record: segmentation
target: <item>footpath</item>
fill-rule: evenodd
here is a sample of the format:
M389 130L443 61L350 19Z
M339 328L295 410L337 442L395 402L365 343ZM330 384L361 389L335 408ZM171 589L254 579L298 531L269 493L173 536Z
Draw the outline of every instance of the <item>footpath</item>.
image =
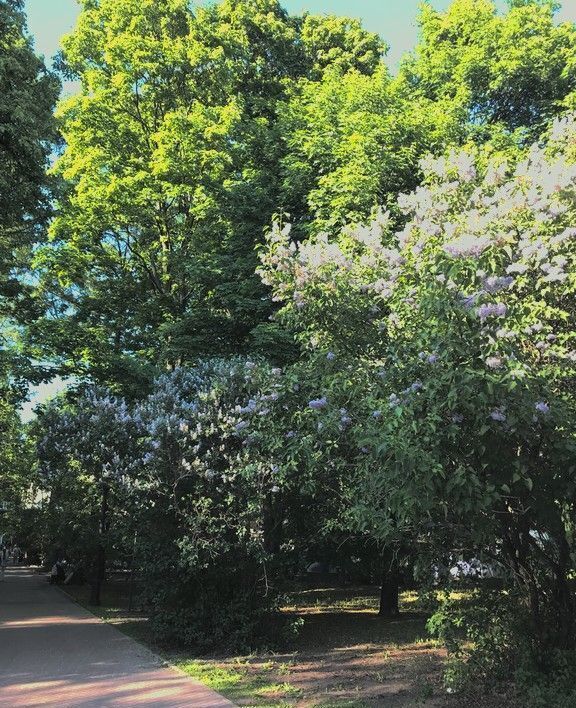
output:
M52 706L60 708L138 707L171 708L233 708L234 704L201 684L168 667L152 652L80 607L41 577L28 568L7 568L4 581L0 583L0 708L32 708L36 706Z

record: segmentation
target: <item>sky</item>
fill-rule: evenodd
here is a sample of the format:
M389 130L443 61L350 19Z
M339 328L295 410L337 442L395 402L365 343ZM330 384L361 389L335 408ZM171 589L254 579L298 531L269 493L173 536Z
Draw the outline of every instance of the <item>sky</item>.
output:
M415 46L417 35L417 17L420 0L284 0L283 5L291 14L300 14L306 10L312 13L343 15L360 18L366 28L379 33L390 46L388 62L391 67L396 67L402 54ZM25 4L30 32L34 36L37 51L48 59L57 52L60 37L73 28L78 11L77 0L25 0ZM559 20L576 21L576 0L564 0L564 6L557 16ZM438 10L444 10L450 5L450 0L429 0L431 5ZM496 0L497 7L503 10L506 6L506 0Z
M327 14L344 15L361 19L366 29L379 33L390 46L387 62L392 69L397 67L400 57L415 46L417 38L417 19L420 0L283 0L282 5L292 14L300 14L306 11L315 14ZM25 8L28 19L28 28L34 39L36 51L48 60L58 52L60 37L73 29L79 10L76 0L25 0ZM33 399L24 406L22 416L28 421L32 416L33 407L63 388L64 382L60 379L32 390ZM561 21L576 21L576 0L565 0L564 6L556 18ZM428 0L436 10L445 10L449 5L451 0ZM495 0L499 11L506 7L506 0ZM74 84L68 84L63 88L67 93L74 89Z

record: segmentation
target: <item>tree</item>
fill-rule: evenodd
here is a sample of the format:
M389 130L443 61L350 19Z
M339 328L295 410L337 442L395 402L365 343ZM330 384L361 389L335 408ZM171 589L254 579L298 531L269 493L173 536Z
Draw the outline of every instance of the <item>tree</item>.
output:
M55 305L52 312L32 334L82 375L88 372L99 380L140 387L150 373L140 369L142 363L173 366L204 354L237 352L268 344L275 332L267 320L272 308L268 296L254 273L257 263L254 248L277 206L280 181L279 161L285 149L279 133L277 110L289 84L300 76L321 71L332 60L345 67L359 66L368 71L374 64L380 41L354 23L290 18L275 0L232 0L192 11L184 0L165 3L105 0L85 3L75 31L63 41L63 59L70 73L82 82L82 92L59 106L66 147L55 169L69 183L52 230L52 243L41 252L36 262L43 274L43 290Z
M364 223L376 207L384 204L393 209L397 193L414 189L420 179L418 160L430 150L442 151L446 145L460 142L464 137L458 112L443 103L415 95L390 76L383 63L373 73L364 74L356 70L343 71L338 67L327 70L319 80L304 79L295 86L281 118L289 149L282 162L284 178L281 204L299 238L322 231L334 233L347 224Z
M492 0L455 0L445 13L436 12L428 3L423 6L420 18L421 38L414 55L404 59L399 75L416 95L445 103L463 112L464 122L471 137L479 142L488 139L502 140L506 135L516 132L516 140L528 142L534 139L545 129L547 122L572 102L575 86L572 69L576 50L576 31L572 23L555 24L554 19L555 3L536 0L512 3L508 13L499 15Z
M36 441L39 466L40 487L46 495L43 512L45 529L44 552L47 557L55 553L64 554L88 571L92 588L90 603L99 606L101 599L101 586L106 574L106 561L112 549L121 547L133 528L130 522L130 511L126 503L126 484L138 459L139 421L131 415L124 400L97 389L86 389L73 404L64 398L55 400L44 407L33 427L33 436Z
M0 5L0 157L2 172L0 176L0 302L2 316L18 317L22 315L21 309L30 305L29 290L18 276L29 266L32 246L42 239L42 230L50 210L50 194L45 171L53 144L57 137L53 109L60 87L58 80L44 65L43 61L34 54L31 40L26 33L25 19L21 0L1 0Z
M18 405L25 398L27 386L26 376L39 376L42 372L35 371L22 347L20 325L39 313L32 292L29 269L34 247L45 238L45 228L50 209L50 182L44 173L52 147L58 136L52 111L60 88L58 80L34 53L31 39L27 34L21 0L0 0L0 325L0 326L0 432L2 443L0 458L0 495L10 510L2 517L3 530L14 534L23 533L21 521L31 503L30 492L34 478L33 457L18 415Z
M69 559L87 562L93 578L92 604L99 604L99 589L104 576L104 552L135 547L136 565L146 580L142 593L158 638L199 646L249 646L253 640L277 641L273 634L281 623L274 613L279 590L267 568L274 554L266 543L266 500L277 491L273 464L253 450L248 417L268 415L279 377L265 363L236 358L201 361L191 368L180 368L155 380L151 393L129 409L123 400L100 391L88 390L71 405L59 400L46 407L36 425L40 471L47 494L46 519L51 542L65 549Z
M34 456L32 446L26 438L16 407L16 400L10 386L5 383L0 390L0 433L2 444L0 451L0 502L6 504L6 509L0 517L0 533L5 533L20 544L23 549L30 550L30 529L26 528L26 517L29 516L28 510L33 506L34 498L33 492L36 480Z

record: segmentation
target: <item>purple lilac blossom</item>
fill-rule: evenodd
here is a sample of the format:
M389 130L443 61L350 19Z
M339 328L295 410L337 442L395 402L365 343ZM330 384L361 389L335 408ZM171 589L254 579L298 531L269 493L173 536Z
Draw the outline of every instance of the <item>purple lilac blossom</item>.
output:
M491 316L502 317L506 315L507 309L506 305L503 303L486 303L479 306L476 310L476 312L480 319L482 321Z
M545 414L549 413L550 409L549 405L545 402L541 401L535 404L535 409L539 412Z
M316 399L309 401L308 406L313 409L318 410L323 408L326 407L327 403L327 399L324 397Z
M466 309L470 310L475 306L478 299L483 293L481 291L479 292L473 293L469 295L460 294L460 302L462 306Z
M492 411L491 410L490 417L494 420L499 422L503 422L506 421L506 416L502 409L501 408L497 408Z
M398 396L394 393L389 396L389 406L391 407L395 407L399 405L400 404L400 400Z

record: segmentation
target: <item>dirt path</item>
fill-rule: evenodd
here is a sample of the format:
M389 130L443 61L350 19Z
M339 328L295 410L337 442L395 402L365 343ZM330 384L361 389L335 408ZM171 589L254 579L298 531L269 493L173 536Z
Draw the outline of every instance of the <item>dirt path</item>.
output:
M0 708L18 708L40 706L56 706L63 708L129 707L150 706L157 708L232 708L233 704L216 693L170 668L163 666L161 660L145 648L76 605L57 589L49 586L44 577L36 575L28 569L12 568L7 570L5 581L0 583Z

